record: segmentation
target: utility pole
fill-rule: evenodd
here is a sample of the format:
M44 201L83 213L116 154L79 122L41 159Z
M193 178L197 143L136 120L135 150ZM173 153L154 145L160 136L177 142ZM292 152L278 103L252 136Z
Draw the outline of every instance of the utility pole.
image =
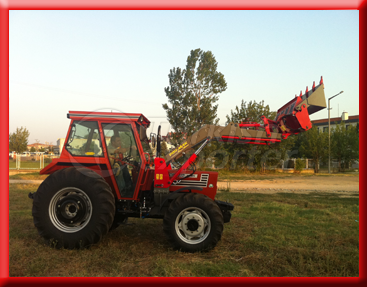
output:
M328 126L329 140L328 138L329 144L329 153L328 170L329 175L331 172L331 150L330 137L331 133L330 124L330 109L331 111L330 104L330 100L335 97L344 92L342 91L340 92L332 97L331 96L328 100Z

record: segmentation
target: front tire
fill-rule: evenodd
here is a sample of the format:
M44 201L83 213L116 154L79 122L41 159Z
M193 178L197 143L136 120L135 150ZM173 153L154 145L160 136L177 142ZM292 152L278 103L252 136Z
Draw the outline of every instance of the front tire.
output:
M164 217L164 230L174 248L187 252L207 251L215 247L221 238L223 230L223 216L217 204L207 196L195 193L189 193L176 198L170 205Z
M39 233L46 241L51 246L57 248L75 249L87 247L100 241L103 235L107 233L111 226L115 215L115 201L111 189L105 180L94 171L84 168L77 169L72 167L59 170L49 176L40 186L34 196L32 212L34 223Z

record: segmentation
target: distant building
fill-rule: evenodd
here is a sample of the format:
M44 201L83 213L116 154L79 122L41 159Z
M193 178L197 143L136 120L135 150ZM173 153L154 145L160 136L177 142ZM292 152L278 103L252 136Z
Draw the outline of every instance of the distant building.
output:
M340 117L334 118L330 118L330 130L335 129L337 124L340 124L343 120L344 122L347 130L350 126L355 126L359 127L359 115L350 116L349 117L347 112L343 112L342 116ZM311 121L312 125L317 127L320 132L328 132L328 118L324 119L322 119Z
M30 150L33 146L37 152L39 149L43 148L45 148L43 149L48 150L49 146L48 144L35 143L27 145L27 150Z

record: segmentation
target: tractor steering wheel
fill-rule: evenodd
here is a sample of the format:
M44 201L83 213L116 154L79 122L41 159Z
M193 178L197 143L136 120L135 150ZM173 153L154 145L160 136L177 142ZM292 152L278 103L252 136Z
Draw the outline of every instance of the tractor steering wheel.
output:
M127 156L123 158L123 161L129 164L130 164L134 161L132 156Z

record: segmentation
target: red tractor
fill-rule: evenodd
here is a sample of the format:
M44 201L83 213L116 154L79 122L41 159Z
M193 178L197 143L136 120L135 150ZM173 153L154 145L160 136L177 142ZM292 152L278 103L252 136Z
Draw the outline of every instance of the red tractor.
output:
M67 115L71 120L62 154L39 173L50 174L39 187L37 192L28 194L33 200L32 213L35 225L39 233L52 247L70 249L87 247L100 241L102 237L130 217L163 219L163 228L174 248L189 252L203 251L213 248L221 238L224 224L230 221L231 212L235 207L230 203L216 200L218 172L195 170L194 162L200 151L212 140L263 145L281 141L290 135L309 130L312 125L308 115L326 107L322 77L319 85L302 95L298 96L278 110L276 119L272 120L262 117L263 124L255 123L230 123L225 127L210 125L205 125L164 158L160 156L160 126L156 138L157 155L153 156L146 130L151 122L141 114L72 111ZM190 150L195 150L178 168L175 160Z

